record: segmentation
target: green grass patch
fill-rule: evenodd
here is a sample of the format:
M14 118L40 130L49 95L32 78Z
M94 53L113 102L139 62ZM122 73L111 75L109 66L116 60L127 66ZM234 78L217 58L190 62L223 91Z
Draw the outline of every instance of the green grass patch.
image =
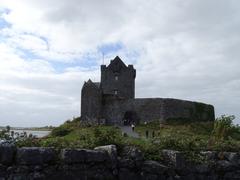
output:
M91 126L86 124L82 124L79 118L76 118L71 121L67 121L62 125L54 129L48 137L31 142L31 140L19 141L17 146L35 146L54 147L59 149L64 148L89 148L91 149L97 146L112 144L116 144L121 154L121 149L125 146L134 146L143 151L146 159L161 160L161 153L162 149L169 149L182 151L190 155L197 154L201 151L211 150L218 151L239 151L240 147L240 127L236 126L232 124L233 117L224 116L214 122L186 122L178 120L169 120L166 124L161 124L157 121L146 124L141 124L136 126L136 132L140 133L140 138L123 137L120 129L113 126ZM146 131L148 131L149 137L146 139Z

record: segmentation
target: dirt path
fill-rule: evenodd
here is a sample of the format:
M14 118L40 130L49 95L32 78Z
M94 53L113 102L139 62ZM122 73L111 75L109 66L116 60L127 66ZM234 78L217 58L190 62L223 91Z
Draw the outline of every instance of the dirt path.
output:
M133 129L129 126L119 126L119 127L122 131L123 132L127 134L128 136L136 138L139 138L139 134L134 131L131 130Z

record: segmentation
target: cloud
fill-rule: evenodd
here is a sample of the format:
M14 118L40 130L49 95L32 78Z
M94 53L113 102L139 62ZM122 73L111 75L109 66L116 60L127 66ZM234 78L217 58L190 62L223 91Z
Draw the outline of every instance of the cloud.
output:
M239 7L240 3L236 0L231 0L227 2L223 0L193 0L185 1L173 0L167 1L157 0L143 1L145 0L132 1L122 0L117 2L108 0L99 1L93 0L86 1L72 0L33 1L29 0L1 0L0 5L0 62L1 119L3 124L31 125L56 124L63 122L63 120L79 114L80 89L84 81L91 78L95 81L100 81L99 66L102 62L102 53L105 53L105 63L118 54L127 63L133 63L137 70L136 93L137 97L171 97L192 100L201 101L215 105L217 115L224 114L233 114L237 116L236 124L240 122L240 114L238 110L240 106L240 95L239 91L240 71L238 70L240 53L239 48L240 14ZM9 114L10 108L14 108L16 112Z

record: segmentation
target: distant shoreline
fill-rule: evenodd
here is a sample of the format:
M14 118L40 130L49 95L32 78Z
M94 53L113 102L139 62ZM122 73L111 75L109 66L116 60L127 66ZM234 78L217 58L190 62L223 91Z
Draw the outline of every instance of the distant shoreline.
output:
M20 128L16 127L15 129L15 127L11 127L10 130L11 131L17 130L22 131L26 130L29 131L52 131L52 128ZM5 129L7 128L4 127L0 127L0 130Z

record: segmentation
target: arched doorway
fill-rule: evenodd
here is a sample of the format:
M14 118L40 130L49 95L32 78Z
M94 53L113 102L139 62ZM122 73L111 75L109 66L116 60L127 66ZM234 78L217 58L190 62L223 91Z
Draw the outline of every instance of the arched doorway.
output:
M133 124L138 124L139 119L138 118L137 113L134 111L126 111L123 118L123 123L125 126Z

